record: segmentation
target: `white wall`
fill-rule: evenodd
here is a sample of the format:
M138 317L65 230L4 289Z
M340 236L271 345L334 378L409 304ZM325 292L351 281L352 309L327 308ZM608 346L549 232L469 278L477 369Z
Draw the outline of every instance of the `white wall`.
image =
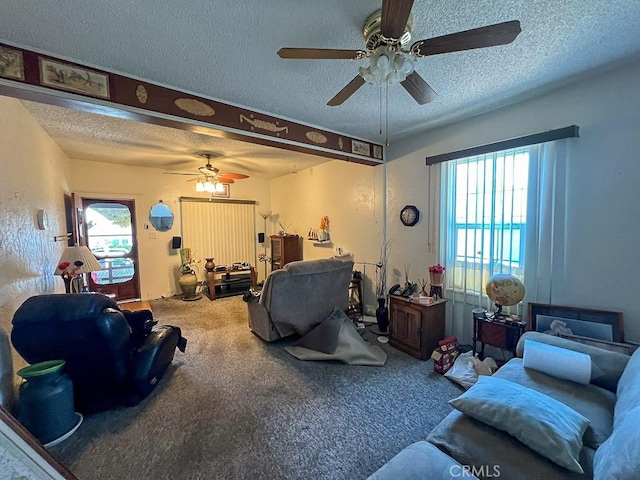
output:
M419 263L426 257L431 264L439 259L437 237L430 254L426 238L426 226L409 230L394 220L399 208L406 203L413 203L427 209L427 198L425 157L575 124L580 127L580 138L570 142L567 169L566 237L562 271L553 281L552 304L622 311L625 318L625 337L630 340L640 341L640 308L637 301L638 275L640 268L640 222L637 217L640 206L640 134L640 93L637 88L640 77L640 64L635 64L555 91L544 96L486 114L411 138L388 153L401 156L389 164L389 238L406 238L402 249L396 248L392 260L392 267L401 269L404 263ZM433 216L439 215L438 205L433 203Z
M352 254L356 263L354 269L364 271L365 266L361 262L376 263L379 258L382 239L383 223L382 166L373 167L339 161L332 161L282 177L273 180L271 192L273 218L269 220L270 226L268 234L275 234L279 228L277 222L281 222L287 229L288 233L301 235L304 239L303 259L307 260L332 257L338 247ZM306 239L310 228L319 228L320 221L323 216L328 216L330 221L331 245L315 246L312 241ZM367 304L373 308L375 301L372 284L376 267L366 265L366 275L364 296Z
M43 129L37 124L19 101L0 96L0 164L2 171L0 178L0 217L2 224L2 234L0 238L0 326L8 333L11 328L11 320L16 309L30 296L46 293L64 292L64 285L61 279L53 274L66 242L54 242L54 236L66 232L63 195L67 190L66 173L69 168L69 160ZM36 217L38 209L47 209L49 222L48 230L38 230ZM14 354L15 365L25 364Z
M181 219L179 198L183 196L209 198L210 194L196 193L194 182L187 182L187 177L163 174L161 169L126 166L74 159L70 182L71 189L83 197L104 198L134 199L136 208L136 224L139 242L141 299L151 299L174 295L180 292L177 280L180 261L179 251L170 249L171 237L181 235ZM256 208L256 232L262 231L263 221L258 213L262 207L269 209L270 197L269 181L255 178L249 178L237 182L230 186L230 198L256 200L259 204ZM151 225L148 230L143 227L149 223L149 211L160 199L174 212L175 218L173 228L166 232L156 232ZM243 262L247 260L256 265L257 259L238 259ZM259 254L262 250L262 245L256 242L256 248ZM198 267L203 271L204 258ZM151 233L155 233L156 238L151 238ZM196 258L199 252L192 252Z

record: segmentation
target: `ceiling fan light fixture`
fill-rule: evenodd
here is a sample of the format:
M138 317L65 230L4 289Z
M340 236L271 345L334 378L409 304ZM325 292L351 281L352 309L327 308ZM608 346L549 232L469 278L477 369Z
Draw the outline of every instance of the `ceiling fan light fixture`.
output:
M368 83L376 85L393 85L404 81L408 75L412 73L414 69L415 59L412 54L393 49L385 44L376 49L373 55L369 57L369 67L360 67L360 74L364 80Z

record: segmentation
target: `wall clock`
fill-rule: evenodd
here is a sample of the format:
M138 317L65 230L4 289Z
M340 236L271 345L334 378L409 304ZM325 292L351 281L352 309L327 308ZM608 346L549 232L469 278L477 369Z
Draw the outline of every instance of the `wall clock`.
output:
M39 229L43 230L47 230L48 226L48 215L46 210L42 209L39 209L37 213L37 224Z
M418 223L419 219L419 215L420 213L416 206L412 205L407 205L400 211L400 218L402 222L405 226L413 226Z

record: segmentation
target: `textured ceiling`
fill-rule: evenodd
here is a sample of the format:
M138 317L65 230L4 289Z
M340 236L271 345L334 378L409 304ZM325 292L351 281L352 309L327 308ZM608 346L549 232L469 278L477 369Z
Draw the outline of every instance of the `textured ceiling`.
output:
M22 101L26 108L70 158L130 165L159 168L168 171L191 173L207 162L197 152L209 152L213 154L211 163L223 173L242 173L259 178L270 179L304 169L331 159L258 145L184 130L141 123L129 120L31 102Z
M377 0L331 0L315 1L273 0L161 2L154 0L129 1L55 0L42 1L4 0L0 5L0 39L195 93L370 140L380 142L380 92L376 87L365 85L340 107L327 107L326 102L357 74L358 67L366 64L366 60L282 60L275 54L280 47L363 48L362 23L382 3ZM640 54L640 0L456 0L415 0L413 38L417 40L515 19L520 20L523 31L511 45L420 58L416 69L439 95L434 102L420 107L399 85L389 89L389 136L391 142L519 100L605 68L609 64L636 60Z

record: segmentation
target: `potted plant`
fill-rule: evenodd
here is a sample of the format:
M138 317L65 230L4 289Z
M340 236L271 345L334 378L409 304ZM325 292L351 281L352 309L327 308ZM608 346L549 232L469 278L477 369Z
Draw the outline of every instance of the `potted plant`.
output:
M201 297L196 296L196 290L199 282L198 280L196 271L198 262L191 257L191 252L190 248L184 248L180 250L182 264L178 267L179 275L178 282L182 291L184 301L195 300Z

